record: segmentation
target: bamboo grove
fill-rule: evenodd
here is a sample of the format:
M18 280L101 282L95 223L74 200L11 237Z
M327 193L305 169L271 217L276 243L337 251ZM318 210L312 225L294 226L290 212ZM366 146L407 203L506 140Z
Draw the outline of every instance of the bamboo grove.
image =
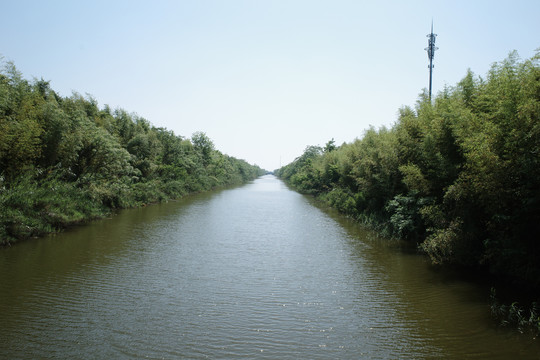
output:
M120 109L112 110L107 106L100 109L95 99L75 94L69 97L60 97L43 79L30 82L22 78L21 74L12 63L6 62L0 73L0 245L60 230L69 225L104 216L115 209L133 207L183 196L187 194L245 182L261 175L262 169L246 162L223 154L215 148L213 142L201 131L188 138L178 136L166 129L154 127L145 119Z
M368 129L362 138L337 147L331 140L325 147L308 146L303 154L290 164L278 170L276 174L301 192L312 194L349 216L383 229L391 235L414 243L436 263L469 268L484 269L528 288L540 290L540 126L540 53L523 62L514 51L503 61L493 64L485 79L474 75L471 71L455 86L445 88L431 103L424 92L414 107L400 108L398 119L391 128Z

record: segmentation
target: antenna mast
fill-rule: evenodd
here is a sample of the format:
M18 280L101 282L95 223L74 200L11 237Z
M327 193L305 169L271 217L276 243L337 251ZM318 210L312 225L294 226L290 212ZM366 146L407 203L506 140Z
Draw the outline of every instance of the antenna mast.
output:
M435 42L437 34L433 34L433 22L432 20L431 29L431 33L427 35L428 39L428 45L429 46L424 49L426 50L428 55L429 61L430 62L428 67L429 69L429 99L431 103L432 87L432 71L434 66L433 63L434 54L437 49L438 51L438 47L435 46Z

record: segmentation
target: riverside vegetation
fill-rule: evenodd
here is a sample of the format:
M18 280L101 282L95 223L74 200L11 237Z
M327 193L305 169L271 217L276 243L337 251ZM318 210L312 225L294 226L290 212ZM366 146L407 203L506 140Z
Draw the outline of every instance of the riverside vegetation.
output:
M70 225L105 216L115 209L133 207L180 197L190 193L203 191L219 187L244 183L265 172L257 166L221 153L204 133L196 132L190 139L176 135L167 129L154 127L145 119L120 109L112 111L107 105L100 109L95 99L75 94L69 97L60 97L50 86L48 81L41 80L27 81L11 62L6 62L0 73L0 245L7 245L18 240L58 231Z
M368 129L361 139L337 147L332 139L324 147L308 146L303 154L291 163L277 170L276 174L300 192L311 194L347 215L374 226L388 234L414 243L437 264L489 272L522 290L534 299L539 297L540 282L540 53L523 62L514 51L503 61L493 64L485 79L474 75L471 71L454 87L447 87L431 102L423 92L414 108L401 107L396 123L390 128ZM492 312L506 323L531 326L540 332L540 312L534 302L527 311L518 304L500 305L494 297Z

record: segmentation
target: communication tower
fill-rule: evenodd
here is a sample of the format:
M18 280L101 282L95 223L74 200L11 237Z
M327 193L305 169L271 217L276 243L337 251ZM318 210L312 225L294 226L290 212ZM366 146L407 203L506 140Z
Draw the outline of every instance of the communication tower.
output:
M425 49L427 52L429 60L429 98L431 102L432 86L432 72L434 67L433 63L434 55L435 51L439 49L435 45L435 43L437 34L433 34L433 22L432 20L431 29L431 33L427 35L428 39L428 45Z

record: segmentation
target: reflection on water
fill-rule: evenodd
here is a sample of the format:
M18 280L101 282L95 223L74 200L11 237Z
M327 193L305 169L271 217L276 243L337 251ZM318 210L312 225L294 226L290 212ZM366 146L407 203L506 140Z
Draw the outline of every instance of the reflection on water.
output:
M402 251L346 220L314 206L311 200L288 189L274 177L266 176L244 187L188 197L180 201L121 212L116 216L48 238L30 241L0 251L0 324L0 358L152 358L262 358L275 359L440 358L444 359L485 358L539 358L538 342L493 327L488 314L485 289L431 271L424 258Z

